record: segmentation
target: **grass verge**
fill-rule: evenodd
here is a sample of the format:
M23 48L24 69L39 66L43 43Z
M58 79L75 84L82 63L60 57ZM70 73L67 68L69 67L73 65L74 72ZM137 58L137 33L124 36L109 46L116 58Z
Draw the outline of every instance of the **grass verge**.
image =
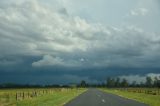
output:
M153 95L142 93L137 93L131 92L121 91L113 89L100 89L106 92L114 94L127 98L141 102L149 105L150 106L160 106L160 95Z
M80 88L78 89L71 89L69 90L65 89L62 91L56 91L50 94L51 93L45 94L45 95L32 98L21 100L15 101L17 100L4 101L3 102L1 98L0 105L1 106L63 106L63 105L71 100L85 91L86 91L86 89ZM13 92L11 93L18 91L16 90L7 90L4 92ZM25 89L24 91L26 91ZM2 94L2 91L1 92Z

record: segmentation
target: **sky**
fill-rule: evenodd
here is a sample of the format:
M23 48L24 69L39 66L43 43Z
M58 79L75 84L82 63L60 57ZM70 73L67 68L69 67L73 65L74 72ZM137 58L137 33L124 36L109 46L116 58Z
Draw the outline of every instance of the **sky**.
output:
M25 84L62 84L77 83L83 80L90 83L95 83L104 82L107 77L117 77L126 78L130 81L136 80L138 82L144 81L146 76L152 76L150 77L160 76L160 21L160 1L158 0L1 0L0 3L0 83L8 83L6 82Z

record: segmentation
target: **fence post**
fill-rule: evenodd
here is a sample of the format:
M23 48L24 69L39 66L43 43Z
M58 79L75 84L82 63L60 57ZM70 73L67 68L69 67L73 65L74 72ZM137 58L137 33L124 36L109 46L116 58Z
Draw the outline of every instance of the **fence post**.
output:
M25 99L25 93L23 91L22 95L22 99Z
M37 96L37 92L35 91L34 90L34 95Z
M29 92L27 92L27 96L29 99Z
M18 99L18 93L16 91L16 102Z

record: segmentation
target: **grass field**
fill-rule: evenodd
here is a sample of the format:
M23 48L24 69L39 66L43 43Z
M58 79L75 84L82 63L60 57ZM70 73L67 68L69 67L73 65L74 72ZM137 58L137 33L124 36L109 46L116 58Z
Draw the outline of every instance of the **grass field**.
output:
M0 90L0 106L62 106L69 101L85 91L86 91L86 89L78 88L80 89L73 88L75 89L67 89L63 88L63 89L58 88L56 89L20 89ZM36 96L33 96L33 93L36 92ZM32 96L28 96L29 93ZM23 94L25 95L21 95L21 92ZM18 93L18 97L17 95ZM20 93L20 97L19 95Z
M114 94L127 98L135 100L149 105L150 106L160 106L160 95L154 95L142 93L131 92L123 91L115 89L100 89L106 92Z

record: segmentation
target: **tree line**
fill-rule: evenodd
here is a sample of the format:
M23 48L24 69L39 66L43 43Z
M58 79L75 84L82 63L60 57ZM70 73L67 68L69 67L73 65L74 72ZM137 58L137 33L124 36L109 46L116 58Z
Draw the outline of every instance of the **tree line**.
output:
M114 88L133 87L146 87L150 88L155 87L160 88L160 77L158 78L159 77L155 77L153 80L151 77L147 76L146 79L146 81L145 82L141 82L139 83L135 81L131 82L133 83L129 83L129 82L127 79L123 78L124 79L116 78L107 78L106 83L98 84L89 84L84 81L85 80L81 81L81 83L77 86L80 87L103 87Z
M83 80L78 84L58 85L59 84L54 85L56 84L48 85L34 85L26 84L24 85L20 84L8 83L0 84L0 88L65 88L80 87L102 87L115 88L130 87L155 87L160 88L160 75L158 79L158 77L155 77L153 80L151 77L147 76L146 79L146 81L144 82L139 83L135 81L131 82L133 83L129 83L129 82L127 79L123 78L124 79L116 78L112 78L110 77L106 79L105 83L90 84L88 83L84 80Z
M145 82L141 82L139 83L135 81L134 81L131 83L129 83L127 79L123 78L122 80L119 78L107 78L107 81L106 86L109 87L159 87L160 89L160 79L157 77L156 76L153 80L149 75L148 77L147 75L146 80Z
M8 83L2 83L4 84L0 84L0 89L7 88L67 88L70 86L66 85L60 85L56 84L46 85L42 85L38 84L40 85L32 84L22 84Z

